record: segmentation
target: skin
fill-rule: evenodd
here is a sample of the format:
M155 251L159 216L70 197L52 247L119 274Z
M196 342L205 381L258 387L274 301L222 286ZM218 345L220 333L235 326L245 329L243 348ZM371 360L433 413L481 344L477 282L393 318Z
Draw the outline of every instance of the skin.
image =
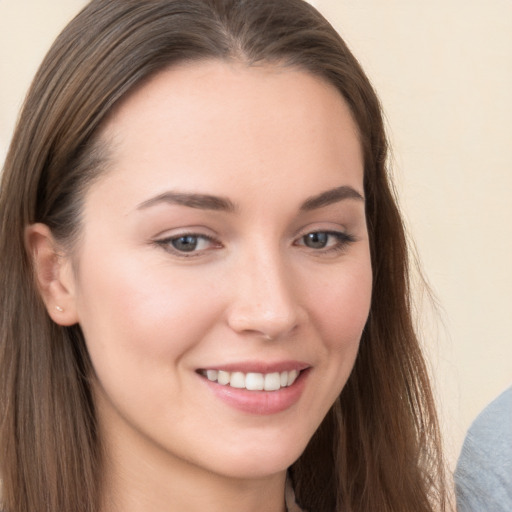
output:
M104 510L199 511L282 511L286 469L297 459L343 387L351 371L369 310L372 276L363 195L363 162L357 129L344 100L333 87L301 70L266 65L252 67L213 61L178 66L161 73L122 101L100 134L111 146L109 170L86 192L81 240L73 255L57 259L51 234L45 226L35 225L28 230L28 242L37 258L42 291L51 317L60 325L81 324L96 375L94 390L101 433L107 454L104 483ZM291 407L274 414L256 414L240 411L217 397L196 370L246 362L272 363L292 360L309 366L303 391ZM212 195L229 201L231 208L194 207L156 199L168 191ZM351 197L332 197L326 205L303 205L311 198L338 187L350 187ZM181 253L172 243L185 234L197 235L197 250ZM308 232L327 232L326 247L308 246Z

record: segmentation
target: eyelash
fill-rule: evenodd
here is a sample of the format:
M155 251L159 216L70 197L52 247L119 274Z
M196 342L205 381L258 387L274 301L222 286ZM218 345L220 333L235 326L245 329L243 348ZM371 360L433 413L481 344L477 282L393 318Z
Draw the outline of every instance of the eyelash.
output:
M297 239L303 242L301 243L296 242L296 245L304 246L315 252L320 251L324 254L337 253L344 251L350 244L356 241L355 237L345 232L324 230L317 230L306 233ZM309 247L304 243L306 237L316 236L325 235L328 237L332 237L336 239L336 242L331 246L327 245L326 247L317 248Z
M313 252L324 254L338 253L344 251L352 243L356 241L355 237L347 233L339 231L320 230L312 231L300 236L293 244L305 247ZM197 250L195 245L190 251L178 250L172 243L182 239L196 239L196 242L202 240L212 244L218 248L222 247L221 243L217 241L212 237L203 234L193 233L185 233L155 241L156 244L168 252L182 258L189 258L198 257L211 248ZM307 246L305 242L306 237L315 236L326 235L326 237L333 237L337 240L333 245L329 246L327 240L326 246L316 248Z
M179 257L185 258L189 258L201 256L204 252L204 251L209 249L196 250L196 247L189 251L181 251L173 246L173 242L177 241L181 239L191 238L208 242L221 248L221 244L212 237L203 234L191 233L184 233L178 235L155 241L157 245L161 247L165 250Z

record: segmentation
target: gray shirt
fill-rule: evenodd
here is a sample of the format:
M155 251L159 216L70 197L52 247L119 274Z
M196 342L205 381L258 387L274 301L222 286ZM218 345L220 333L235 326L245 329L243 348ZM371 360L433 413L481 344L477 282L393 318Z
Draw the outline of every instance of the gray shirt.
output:
M510 387L482 411L470 428L466 436L456 468L455 475L457 506L457 512L512 512L512 387Z

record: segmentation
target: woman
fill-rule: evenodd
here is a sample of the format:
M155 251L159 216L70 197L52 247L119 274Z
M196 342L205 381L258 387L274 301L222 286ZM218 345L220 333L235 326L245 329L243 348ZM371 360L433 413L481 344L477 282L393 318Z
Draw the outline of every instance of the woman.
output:
M428 511L445 508L438 428L426 371L410 317L406 246L402 224L386 175L386 144L379 103L363 71L335 31L311 6L299 0L98 0L91 2L59 36L34 79L6 160L1 187L1 387L2 413L0 465L4 511L254 510L365 511Z

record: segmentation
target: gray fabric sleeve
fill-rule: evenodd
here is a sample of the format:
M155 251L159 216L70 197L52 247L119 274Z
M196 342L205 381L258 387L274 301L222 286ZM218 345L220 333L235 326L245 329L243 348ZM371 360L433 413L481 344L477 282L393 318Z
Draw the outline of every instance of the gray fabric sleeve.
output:
M512 386L484 409L471 426L465 439L457 465L455 476L457 507L457 512L512 512Z

